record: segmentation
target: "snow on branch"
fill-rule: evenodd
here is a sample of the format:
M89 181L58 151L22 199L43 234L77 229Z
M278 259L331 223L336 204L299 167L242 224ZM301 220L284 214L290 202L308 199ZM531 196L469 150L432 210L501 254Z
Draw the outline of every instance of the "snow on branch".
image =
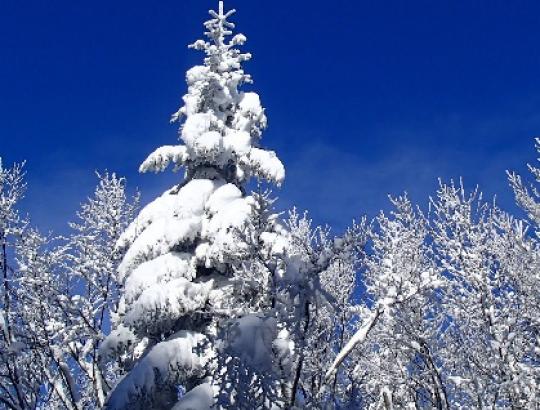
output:
M186 331L181 331L169 340L158 343L144 358L139 361L131 372L121 380L112 393L107 402L106 409L111 410L117 410L131 408L144 408L145 402L150 406L155 395L159 393L161 388L170 386L194 376L202 377L205 372L204 368L207 358L195 350L202 348L205 338L202 334Z
M273 151L268 151L257 148L251 148L249 155L249 165L255 175L263 179L273 182L280 186L285 177L285 169L282 163Z
M186 164L189 157L185 146L180 146L163 146L157 149L147 157L147 159L140 165L139 172L143 173L151 171L156 173L164 171L172 163L175 171Z

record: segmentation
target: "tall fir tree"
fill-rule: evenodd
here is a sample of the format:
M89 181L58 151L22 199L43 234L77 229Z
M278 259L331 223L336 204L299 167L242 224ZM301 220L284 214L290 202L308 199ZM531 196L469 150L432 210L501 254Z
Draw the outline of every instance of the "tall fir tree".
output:
M217 346L228 319L240 318L227 334L249 333L246 328L263 330L262 347L248 355L256 361L273 352L277 326L274 320L249 315L275 303L268 298L276 272L286 273L274 254L283 252L281 228L275 215L268 211L272 203L265 194L246 194L246 185L251 178L280 185L284 178L284 167L274 153L260 147L261 136L268 123L257 93L240 91L243 84L251 83L251 77L243 71L241 64L252 57L236 48L247 40L242 34L233 35L234 24L227 20L235 11L223 12L223 2L219 2L219 11L209 11L212 18L205 23L207 40L198 40L189 47L205 52L204 64L193 67L187 73L188 92L183 98L184 104L171 120L181 121L180 134L181 145L159 147L142 163L140 172L163 171L170 165L185 169L185 179L145 207L118 240L118 248L127 251L119 267L119 278L123 286L123 293L112 333L101 347L102 360L116 360L124 370L124 376L108 397L108 409L146 408L170 409L192 408L190 403L197 402L197 408L211 407L218 396ZM246 354L244 340L240 338L226 345L234 351Z

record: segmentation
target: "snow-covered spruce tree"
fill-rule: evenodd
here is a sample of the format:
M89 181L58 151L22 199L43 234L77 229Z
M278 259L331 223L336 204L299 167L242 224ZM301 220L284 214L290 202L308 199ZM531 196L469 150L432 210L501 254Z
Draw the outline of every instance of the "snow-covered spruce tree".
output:
M278 261L272 261L272 252L283 252L283 245L279 246L281 228L274 215L264 210L269 207L264 198L246 194L246 183L253 177L280 185L284 178L284 167L273 152L261 149L259 143L267 121L257 93L240 91L242 85L252 81L242 69L242 63L252 57L236 49L247 40L241 33L231 37L234 25L227 20L235 11L224 13L221 1L218 12L210 11L212 19L205 23L207 40L198 40L191 47L206 53L204 65L192 67L187 73L188 92L184 97L184 105L172 118L176 121L184 120L179 133L183 145L161 147L149 156L140 167L141 172L162 171L169 165L185 169L185 180L145 207L118 240L118 248L127 250L118 271L124 290L114 330L102 345L101 354L104 360L116 359L123 367L124 375L109 396L106 405L108 409L167 408L207 408L214 404L219 379L216 369L217 336L228 319L238 317L232 334L254 329L261 339L256 351L245 349L244 340L225 344L246 356L264 361L264 356L274 351L273 341L278 330L275 322L248 314L262 310L248 302L257 296L257 286L267 293L271 285L273 276L280 268ZM261 269L271 272L265 276L254 275L248 255L257 255L255 262L266 251L267 255ZM251 287L245 279L247 272L257 279ZM270 305L276 301L265 297ZM246 291L252 294L246 299Z

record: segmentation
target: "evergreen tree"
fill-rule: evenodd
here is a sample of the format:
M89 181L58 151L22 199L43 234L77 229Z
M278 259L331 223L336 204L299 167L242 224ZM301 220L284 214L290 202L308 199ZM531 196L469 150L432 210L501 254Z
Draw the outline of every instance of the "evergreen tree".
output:
M194 400L201 409L213 405L219 379L216 369L219 364L216 351L219 341L232 352L241 353L244 361L251 360L266 370L267 356L273 354L273 343L278 331L276 322L260 316L249 316L274 303L267 296L275 275L284 272L283 266L274 255L283 253L282 228L269 210L271 203L265 195L246 195L246 185L252 177L280 185L284 178L284 167L273 152L262 149L259 144L267 122L258 94L239 90L252 79L241 67L252 56L237 50L247 40L242 34L232 35L233 24L227 20L235 10L225 13L221 1L218 12L210 11L211 19L205 23L207 40L199 40L190 46L205 53L204 64L190 69L187 74L188 93L183 97L184 105L173 117L173 121L181 121L180 138L184 145L160 147L143 162L139 171L162 171L169 165L186 170L184 180L145 207L118 240L118 248L127 250L119 268L119 278L124 287L114 330L102 346L101 353L104 360L115 358L126 373L107 399L109 409L170 408L181 398L175 409L188 408ZM263 337L256 351L248 348L250 329ZM226 340L222 337L226 323L230 325ZM230 318L239 318L234 324Z

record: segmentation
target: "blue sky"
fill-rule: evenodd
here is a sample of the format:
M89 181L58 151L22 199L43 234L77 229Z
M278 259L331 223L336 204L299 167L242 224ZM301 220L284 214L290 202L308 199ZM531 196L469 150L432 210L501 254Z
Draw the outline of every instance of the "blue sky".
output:
M282 209L294 205L311 211L317 222L333 224L339 230L352 218L387 207L386 194L406 191L422 205L437 187L437 180L463 177L468 188L478 184L487 196L497 194L501 206L513 210L512 197L504 177L506 168L526 173L525 164L536 160L532 139L540 133L540 1L343 1L263 1L229 0L225 7L239 10L233 21L249 39L245 49L255 56L246 66L266 107L270 126L264 137L264 146L275 149L287 167L287 182L277 191ZM201 36L208 8L217 6L217 0L109 1L76 2L64 0L5 0L0 3L0 154L6 163L27 160L29 191L24 205L40 227L60 231L95 185L94 170L109 169L127 177L131 187L138 186L147 202L181 178L181 174L137 175L138 165L155 147L176 142L176 128L167 122L185 90L184 72L203 58L184 46Z

